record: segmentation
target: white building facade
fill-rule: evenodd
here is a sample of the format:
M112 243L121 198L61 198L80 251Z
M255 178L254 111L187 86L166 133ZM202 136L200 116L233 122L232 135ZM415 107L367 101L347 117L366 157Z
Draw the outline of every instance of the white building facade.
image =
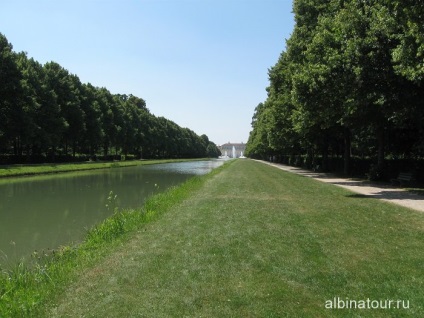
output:
M232 158L238 158L244 156L246 145L247 144L241 143L232 143L228 142L228 143L222 145L217 148L219 148L221 152L221 156L225 157L226 156Z

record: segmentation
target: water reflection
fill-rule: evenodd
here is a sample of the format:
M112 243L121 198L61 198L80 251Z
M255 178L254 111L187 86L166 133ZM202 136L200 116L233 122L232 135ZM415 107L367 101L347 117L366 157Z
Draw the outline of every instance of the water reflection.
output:
M150 195L181 183L191 176L206 173L223 163L218 160L213 160L152 165L91 171L75 173L34 177L5 179L0 181L0 264L13 262L17 259L34 251L57 247L81 239L89 228L109 216L113 212L106 208L107 200L110 190L118 196L117 205L122 208L131 208L140 206Z

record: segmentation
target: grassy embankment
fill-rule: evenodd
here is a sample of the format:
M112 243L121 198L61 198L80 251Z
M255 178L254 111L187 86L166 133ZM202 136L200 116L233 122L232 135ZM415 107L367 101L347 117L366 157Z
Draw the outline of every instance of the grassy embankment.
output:
M145 219L159 211L167 211L149 223L107 245L100 230L91 232L100 236L95 245L104 245L102 256L80 266L78 276L71 282L42 278L51 298L44 309L46 317L122 317L126 316L143 317L344 317L418 317L424 315L424 277L423 273L424 255L424 214L372 199L359 197L343 189L279 170L263 164L247 160L237 160L204 177L197 178L150 201L147 205ZM354 300L403 300L408 309L325 309L325 303L335 297ZM73 261L90 252L89 243L85 244L67 257ZM13 297L25 293L27 289L14 288L9 302L16 302Z
M198 160L206 160L204 159L160 159L158 160L136 160L126 161L104 162L89 162L75 163L53 164L16 165L0 165L0 177L8 177L32 175L55 173L89 170L111 168L124 167L140 165L154 164L161 163L176 162Z
M205 182L205 178L193 177L179 187L175 187L163 193L154 196L147 200L144 206L136 210L120 210L116 208L114 215L110 217L100 224L94 227L88 232L85 240L77 246L63 246L56 250L43 255L37 254L30 266L28 262L16 264L16 266L5 269L0 268L0 317L41 317L45 305L77 276L88 269L96 262L112 252L118 246L124 242L139 229L165 212L172 206L187 198L191 191L198 188ZM173 162L179 160L156 160L139 162L143 164ZM210 175L218 172L220 167ZM109 202L113 206L115 202Z

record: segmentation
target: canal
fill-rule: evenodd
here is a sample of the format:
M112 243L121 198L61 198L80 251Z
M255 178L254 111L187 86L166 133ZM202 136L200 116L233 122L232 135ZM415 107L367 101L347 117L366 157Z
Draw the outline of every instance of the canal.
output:
M160 164L79 172L19 178L9 178L0 180L0 267L9 265L24 257L28 257L32 252L52 249L80 241L84 236L89 228L105 219L113 213L113 209L108 198L111 192L118 197L111 203L119 208L133 208L140 207L149 196L180 184L192 176L205 174L222 164L224 160L208 160Z

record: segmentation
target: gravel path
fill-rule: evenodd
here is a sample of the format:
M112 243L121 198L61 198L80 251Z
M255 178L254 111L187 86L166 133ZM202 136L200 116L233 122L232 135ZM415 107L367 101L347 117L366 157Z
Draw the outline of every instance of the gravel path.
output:
M408 192L402 189L388 185L377 184L361 180L337 177L331 174L310 171L295 167L262 161L262 162L283 170L315 179L324 182L333 184L347 189L365 196L379 199L400 205L419 211L424 212L424 196Z

